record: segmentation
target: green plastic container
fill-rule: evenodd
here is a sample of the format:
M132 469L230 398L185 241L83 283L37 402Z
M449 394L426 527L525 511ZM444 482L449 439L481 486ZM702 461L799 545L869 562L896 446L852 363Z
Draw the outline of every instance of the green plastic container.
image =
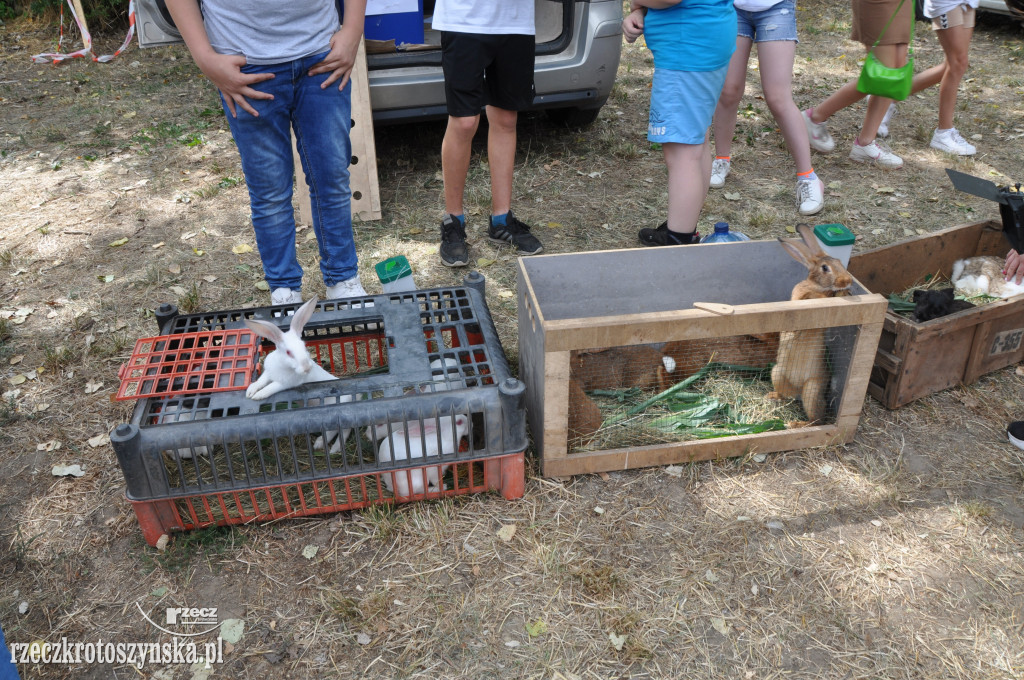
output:
M384 293L391 293L416 290L411 267L406 257L402 255L398 255L376 264L375 269L377 276L381 283Z
M841 261L844 267L848 266L855 238L854 234L842 224L836 223L819 224L814 227L814 233L823 250L830 255Z

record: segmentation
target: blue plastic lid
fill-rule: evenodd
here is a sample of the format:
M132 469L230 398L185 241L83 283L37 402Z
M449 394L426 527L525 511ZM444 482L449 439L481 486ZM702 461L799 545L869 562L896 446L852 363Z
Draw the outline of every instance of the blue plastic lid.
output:
M717 222L714 226L714 233L728 233L729 229L729 224L726 222Z

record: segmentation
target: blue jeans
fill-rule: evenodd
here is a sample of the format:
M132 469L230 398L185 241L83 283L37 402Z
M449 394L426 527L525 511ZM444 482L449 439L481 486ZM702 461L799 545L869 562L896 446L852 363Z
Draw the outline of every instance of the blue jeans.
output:
M796 9L796 0L782 0L769 8L759 12L753 12L737 8L738 36L749 38L753 42L784 41L799 42L797 38Z
M324 58L325 52L293 61L270 65L248 65L242 68L243 73L275 73L275 78L253 85L254 89L273 94L274 100L249 99L250 104L260 114L256 118L236 105L237 119L225 108L230 129L239 151L250 198L252 222L266 280L271 289L282 287L300 290L303 272L297 258L295 244L296 230L292 201L294 171L291 132L294 128L298 152L310 191L313 226L319 246L321 272L327 287L351 278L358 274L351 214L351 193L349 183L351 108L351 82L340 92L337 81L323 90L320 86L330 74L307 76L309 69Z

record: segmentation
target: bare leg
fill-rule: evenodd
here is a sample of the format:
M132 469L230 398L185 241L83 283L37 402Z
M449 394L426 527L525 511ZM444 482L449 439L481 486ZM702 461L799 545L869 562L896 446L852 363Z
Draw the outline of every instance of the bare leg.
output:
M676 143L663 143L663 149L668 172L668 231L686 233L693 233L696 229L698 218L708 191L711 169L711 161L709 135L706 134L704 142L696 145Z
M492 214L500 215L510 211L516 144L516 132L517 112L502 109L488 105L486 111L489 126L488 139L488 159L491 178Z
M790 153L794 160L797 173L809 172L812 168L807 130L800 113L792 97L792 74L796 43L792 41L772 41L758 43L758 56L762 87L766 102L781 130Z
M961 26L954 26L949 28L937 31L939 43L943 48L945 55L945 69L941 79L939 98L939 129L948 129L953 127L954 114L957 98L958 87L968 67L968 52L974 29Z
M471 156L472 142L481 118L477 115L469 117L449 117L448 123L442 145L442 170L445 198L446 213L458 215L464 212L463 202L465 185Z
M714 115L713 125L716 156L730 156L733 135L735 130L738 107L744 93L748 61L753 40L744 36L737 36L736 49L731 58L724 85ZM804 127L798 117L797 122Z

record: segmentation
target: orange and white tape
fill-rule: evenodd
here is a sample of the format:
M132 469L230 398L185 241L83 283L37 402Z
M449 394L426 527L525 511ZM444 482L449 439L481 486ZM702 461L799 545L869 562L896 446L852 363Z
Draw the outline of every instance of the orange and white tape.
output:
M122 44L113 54L96 56L92 52L92 37L86 25L76 12L72 0L68 0L67 4L76 23L82 35L83 43L82 49L69 53L41 53L31 57L35 63L51 63L58 64L68 59L88 57L95 62L105 63L114 59L128 47L134 35L136 18L135 11L135 0L130 0L128 9L129 17L129 29L126 37ZM62 5L61 30L58 45L58 51L63 44L63 7Z

